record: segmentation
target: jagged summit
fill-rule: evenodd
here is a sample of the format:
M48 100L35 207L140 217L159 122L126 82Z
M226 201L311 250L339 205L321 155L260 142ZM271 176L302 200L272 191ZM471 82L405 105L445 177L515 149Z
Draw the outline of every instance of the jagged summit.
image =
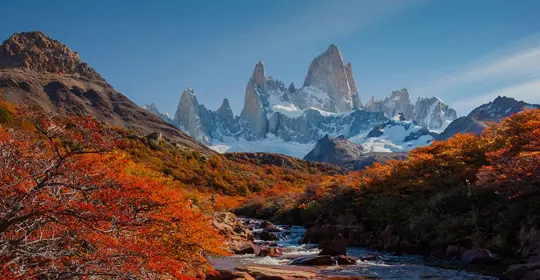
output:
M299 105L306 108L311 106L331 112L336 112L336 113L349 111L354 108L353 95L356 92L351 89L351 83L355 89L356 85L352 77L352 69L344 65L343 59L340 50L332 43L327 50L315 58L309 67L307 75L304 81L304 90L297 97ZM313 88L323 92L320 94L312 89ZM305 104L301 104L303 100L301 99L305 99Z
M416 114L407 89L393 91L391 95L383 100L376 100L372 98L363 106L358 94L358 88L353 75L351 62L344 63L339 47L333 44L311 62L303 87L297 88L292 82L287 86L274 76L267 75L263 60L255 64L246 86L244 104L240 116L234 116L230 107L229 100L225 99L217 111L209 110L197 102L194 92L187 90L182 96L176 113L175 124L195 138L220 151L285 151L289 154L299 155L311 148L324 135L342 135L358 144L363 145L371 152L406 151L417 145L426 145L432 138L429 130L442 130L447 120L452 119L452 110L446 110L447 106L436 98L423 101ZM388 126L389 131L383 132L385 139L366 138L362 136L381 124L385 124L394 119L402 121L402 125ZM301 145L291 148L276 149L276 141L295 143L290 145ZM423 118L417 122L421 125L414 124L415 117ZM416 133L423 127L422 134ZM335 141L345 140L342 136Z
M0 69L9 69L14 68L29 69L38 72L46 72L58 74L66 74L77 75L95 81L105 81L96 71L81 60L78 54L62 43L47 37L42 31L32 31L28 32L16 33L2 43L0 47Z
M254 81L255 85L260 86L258 87L263 87L266 81L265 74L264 63L263 61L259 61L255 66L252 78Z

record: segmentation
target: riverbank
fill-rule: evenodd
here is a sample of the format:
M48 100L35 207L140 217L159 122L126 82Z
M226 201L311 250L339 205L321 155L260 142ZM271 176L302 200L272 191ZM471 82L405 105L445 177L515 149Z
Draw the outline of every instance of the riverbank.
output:
M237 254L229 257L219 258L212 258L211 262L220 275L208 277L207 279L336 279L424 279L428 278L447 279L497 279L492 275L485 275L483 271L470 267L460 261L449 261L414 255L397 255L355 247L346 247L346 258L353 261L348 264L339 264L339 256L320 256L321 250L319 244L300 244L304 237L305 229L299 226L290 226L272 225L264 221L252 219L239 219L245 227L250 229L254 237L253 243L253 252L248 254ZM277 240L261 240L261 234L263 239L275 239L262 232L267 232L270 227ZM268 251L274 252L269 256ZM304 265L297 265L293 263L299 263Z

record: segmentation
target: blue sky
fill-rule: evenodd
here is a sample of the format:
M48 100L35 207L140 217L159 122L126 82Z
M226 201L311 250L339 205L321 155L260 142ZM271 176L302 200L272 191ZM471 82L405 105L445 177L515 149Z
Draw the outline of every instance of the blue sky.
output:
M239 114L243 106L245 87L258 60L265 61L266 73L286 83L302 84L311 60L333 43L341 49L344 59L352 63L354 75L363 102L372 96L382 98L389 95L392 90L407 87L414 102L418 96L438 96L458 110L459 115L466 114L473 108L500 95L512 96L530 102L540 102L540 1L462 0L368 0L339 0L335 1L299 0L249 1L245 0L143 1L117 1L19 0L2 3L0 37L4 39L16 31L41 30L51 37L68 45L101 74L118 90L140 105L153 102L163 111L174 113L182 90L189 86L194 87L200 103L216 110L224 97L230 98L234 113Z

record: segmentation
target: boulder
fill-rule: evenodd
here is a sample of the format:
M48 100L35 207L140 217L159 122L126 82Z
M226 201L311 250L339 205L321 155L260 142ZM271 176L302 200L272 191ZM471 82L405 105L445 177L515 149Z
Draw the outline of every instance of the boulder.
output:
M252 276L258 280L285 280L292 279L296 280L313 279L319 279L320 275L314 269L306 267L300 268L289 267L285 268L280 266L264 265L266 266L254 266L236 267L237 271L245 272Z
M529 272L528 272L523 279L524 280L536 280L540 279L540 270L534 270Z
M525 277L530 274L529 273L533 272L529 277L533 276L534 275L534 271L538 271L540 268L540 261L536 261L538 262L531 262L523 264L518 264L509 266L505 274L506 277L511 280L525 279ZM530 278L532 279L540 279L540 278Z
M346 255L347 241L341 234L338 234L331 242L327 242L321 245L322 249L319 255L329 255L331 256Z
M268 232L281 232L281 230L279 228L272 224L270 224L263 227L263 231Z
M215 214L212 223L215 228L223 235L227 238L233 240L245 240L252 241L254 240L253 235L250 229L243 224L233 213L227 212L220 212Z
M279 240L279 238L276 233L265 231L264 231L260 233L259 237L261 240L270 241L275 241Z
M510 280L520 280L524 278L530 270L529 269L526 265L527 264L516 264L518 265L513 265L509 266L509 267L505 273L506 278Z
M341 255L335 258L335 263L337 263L339 265L353 265L357 263L355 258L354 260L354 258Z
M230 250L236 254L254 254L253 242L254 238L252 233L233 213L227 212L215 213L212 221L212 225L217 229L219 233L225 237Z
M446 250L445 255L446 258L455 259L459 258L461 255L463 253L467 250L459 246L453 245L449 245Z
M265 257L269 256L270 257L274 257L281 256L283 253L281 249L273 247L269 248L261 248L261 249L257 255L257 256L261 257Z
M252 242L240 242L234 241L230 243L229 242L229 246L234 253L238 255L250 254L254 254L255 253L255 249Z
M243 272L236 271L222 270L218 270L216 275L210 275L205 278L207 280L256 280L252 276L247 273Z
M477 248L473 248L462 253L461 258L463 260L469 263L470 264L490 264L498 262L498 257L490 252L489 250L485 249Z
M334 262L331 256L327 255L320 255L316 256L302 256L294 259L289 262L290 265L296 265L315 266L329 266L334 264Z

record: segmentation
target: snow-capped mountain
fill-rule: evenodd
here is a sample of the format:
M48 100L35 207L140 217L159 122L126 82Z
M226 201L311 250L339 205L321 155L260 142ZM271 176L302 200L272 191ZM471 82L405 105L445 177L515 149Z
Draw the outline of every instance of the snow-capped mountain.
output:
M448 126L437 138L441 140L447 139L458 133L472 133L477 134L481 132L492 122L500 122L505 118L521 111L525 108L540 108L540 105L536 104L530 104L523 101L518 101L512 98L499 96L493 101L482 105L476 108L467 115L456 119L449 124Z
M168 113L160 113L157 107L154 103L150 103L152 104L147 104L142 106L144 109L157 116L163 120L171 124L173 123Z
M298 157L302 157L310 151L318 140L327 135L334 137L342 136L363 146L368 152L393 152L406 151L418 146L429 144L433 138L429 130L443 130L447 123L456 117L455 111L436 98L419 99L415 106L411 103L407 89L392 92L391 96L383 100L370 99L363 107L353 75L351 63L345 63L339 49L333 44L328 49L314 59L309 67L303 86L297 89L292 83L287 86L282 82L265 74L265 64L261 61L256 64L246 87L243 111L239 116L233 116L228 99L224 100L222 106L216 111L209 110L197 101L196 91L189 87L181 95L179 104L172 123L179 127L196 139L220 152L263 152L282 153ZM367 137L376 127L384 133L376 137Z
M326 135L318 141L315 146L304 158L306 160L330 163L354 170L361 170L374 163L394 159L406 159L406 153L400 152L370 152L365 150L363 146L352 142L344 136L340 136L335 138L328 135Z
M366 104L366 110L373 111L380 111L384 112L385 116L391 119L395 119L398 114L402 114L406 120L410 120L414 121L419 125L425 127L430 130L439 131L443 131L448 125L452 121L457 118L457 114L455 110L451 108L440 99L437 97L419 98L414 105L411 103L408 91L405 87L402 89L397 91L393 91L390 97L377 101L372 97Z
M440 99L436 97L427 98L423 98L419 97L414 107L412 115L410 118L416 121L417 124L431 130L439 131L443 131L451 122L457 118L457 114L455 110L451 108Z

